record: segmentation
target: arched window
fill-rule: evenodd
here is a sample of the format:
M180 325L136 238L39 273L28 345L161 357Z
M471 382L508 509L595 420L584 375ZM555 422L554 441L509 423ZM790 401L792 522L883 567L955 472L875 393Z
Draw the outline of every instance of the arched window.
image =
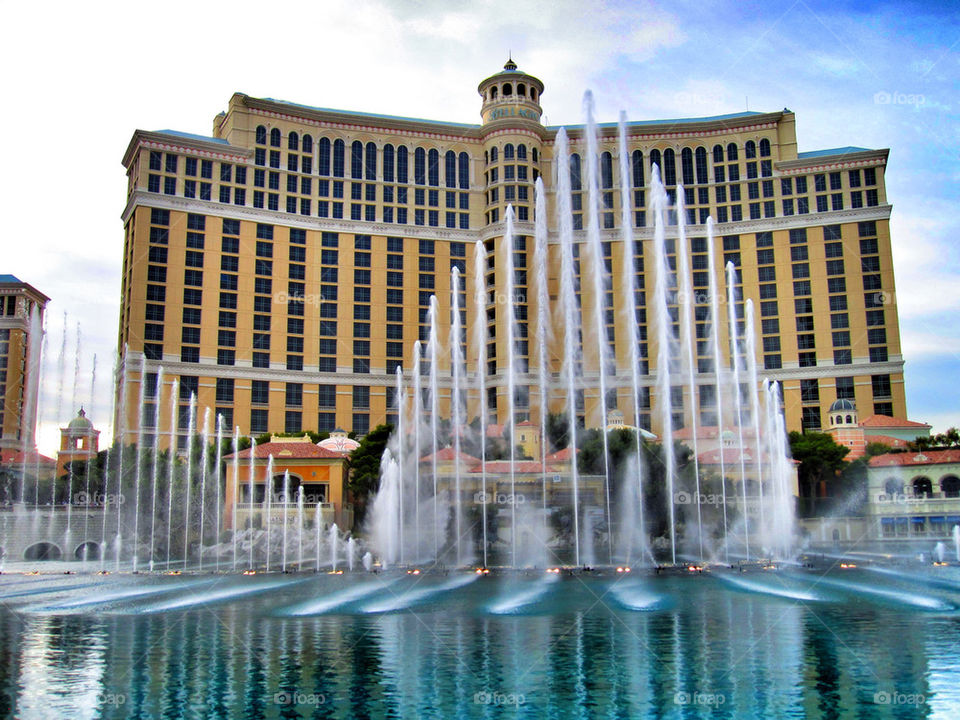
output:
M901 481L896 478L890 478L886 479L884 486L884 493L889 496L900 495L903 493L903 485Z
M915 478L912 482L914 497L929 497L932 493L932 483L930 479L923 476Z
M498 162L498 149L496 146L490 149L490 161L492 164Z
M321 137L318 141L318 173L323 176L328 176L330 173L331 147L330 140L326 137Z
M698 147L695 152L695 161L697 184L706 184L708 181L707 154L704 147Z
M531 152L533 162L538 162L538 152L537 148L532 148L532 154Z
M371 142L367 142L365 149L365 179L368 180L375 181L377 173L377 149L375 143Z
M724 159L724 154L722 145L716 144L713 149L713 163L722 163Z
M493 100L497 99L498 95L498 89L496 86L492 86L490 90L490 99Z
M272 128L270 136L270 142L271 146L276 147L281 147L281 131L277 128Z
M572 153L570 156L570 180L571 190L578 191L582 189L581 172L581 160L580 155L576 153Z
M518 144L516 151L516 155L518 160L527 160L527 147L523 144Z
M649 154L651 169L651 175L653 172L653 168L655 165L658 169L658 173L662 169L661 152L656 149L652 149Z
M288 150L295 151L299 151L299 137L297 133L291 130L288 134Z
M754 141L751 140L746 142L745 147L745 158L750 159L756 158L756 145Z
M663 156L663 172L664 184L670 186L676 185L676 172L675 153L673 149L665 149Z
M852 422L852 416L848 415L847 415L845 419L845 421L847 424L851 424Z
M439 186L439 179L440 159L439 152L436 148L429 151L428 162L428 175L429 185L434 186Z
M689 148L683 148L681 152L681 173L682 183L686 186L694 185L693 151Z
M727 146L727 161L734 161L738 160L738 149L735 143L729 143Z
M534 88L530 88L530 99L535 101L536 99L536 92L537 92Z
M448 150L444 156L444 174L445 186L448 188L456 188L456 155L454 151Z
M612 156L610 152L603 152L600 157L600 177L601 187L605 189L613 188Z
M484 154L485 164L489 165L490 160L489 155L489 151L484 150Z
M397 182L404 184L408 182L408 149L404 146L397 147Z
M502 87L502 92L503 96L510 96L513 94L512 85L510 84L504 84Z
M517 88L517 94L522 96L526 96L526 85L523 83L518 83Z
M256 127L256 143L265 145L267 141L267 131L265 127L261 125Z
M639 188L644 186L644 178L643 155L641 150L635 150L632 154L632 164L633 188Z
M940 482L941 488L945 498L955 498L960 497L960 478L953 475L947 475L942 478Z
M461 152L458 157L459 169L458 168L459 184L460 189L469 189L470 185L469 170L469 155L465 152Z
M765 138L760 141L760 157L766 157L770 156L771 152L770 140Z
M313 149L313 142L312 137L308 134L304 134L302 138L302 151L305 153L312 153Z
M383 149L383 180L386 182L394 182L394 148L392 144L386 144Z
M341 177L341 178L345 176L345 142L341 139L334 140L333 149L333 177Z
M504 151L503 153L505 161L514 159L514 147L512 143L507 143L504 147Z
M351 178L362 179L363 177L363 144L359 141L354 141L351 146Z
M414 153L414 183L420 185L426 185L426 150L418 146Z

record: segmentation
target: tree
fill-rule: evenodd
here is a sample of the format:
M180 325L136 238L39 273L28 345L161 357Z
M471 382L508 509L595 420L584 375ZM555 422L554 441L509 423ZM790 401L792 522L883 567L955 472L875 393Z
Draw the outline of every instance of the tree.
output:
M393 430L393 425L383 424L373 429L360 441L360 445L351 453L348 463L348 474L347 487L355 506L354 522L356 527L362 523L370 497L375 494L379 487L381 462L383 454Z
M837 478L846 465L845 458L850 448L837 444L829 434L814 432L803 433L792 431L789 435L792 458L799 462L798 475L802 496L815 496L817 487L826 488L826 483Z

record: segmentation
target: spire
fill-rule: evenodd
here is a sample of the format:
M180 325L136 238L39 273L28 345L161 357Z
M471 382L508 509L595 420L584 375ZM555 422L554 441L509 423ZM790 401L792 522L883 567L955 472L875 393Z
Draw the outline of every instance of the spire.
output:
M508 56L508 60L504 66L504 70L512 71L517 69L517 65L513 62L512 57L512 52Z

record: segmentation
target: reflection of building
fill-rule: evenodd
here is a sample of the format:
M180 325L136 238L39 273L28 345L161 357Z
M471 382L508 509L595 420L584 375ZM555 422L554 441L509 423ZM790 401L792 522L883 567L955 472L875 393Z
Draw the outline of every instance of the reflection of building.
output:
M488 365L478 369L474 350L467 351L469 375L485 372L490 421L504 424L508 411L506 357L517 357L517 419L537 421L540 395L536 370L538 270L533 265L534 182L541 177L546 186L550 224L555 224L558 128L541 124L543 83L510 62L479 84L481 123L462 124L320 108L235 93L207 137L170 130L135 132L122 159L129 179L123 215L125 239L119 348L130 399L146 380L148 405L169 408L173 380L179 381L181 407L196 393L201 411L209 407L245 435L279 431L350 429L359 435L396 416L394 370L413 368L413 342L427 337L430 296L437 295L440 337L450 337L452 267L465 274L459 304L468 328L484 323ZM839 397L879 414L904 417L905 403L885 178L888 151L850 147L800 152L794 113L784 110L629 123L627 177L621 177L616 125L602 125L598 150L600 211L588 208L584 127L570 126L571 212L579 249L592 216L599 221L603 255L618 288L624 266L634 266L640 289L629 303L617 292L597 299L589 282L578 282L583 319L603 301L616 372L609 379L609 403L633 424L628 316L640 325L641 426L656 431L656 349L652 312L652 229L648 212L653 165L660 166L669 194L685 188L696 338L709 337L707 216L716 219L715 268L734 263L741 281L734 316L744 318L744 301L751 298L756 311L757 360L763 376L782 381L787 428L820 429L825 409ZM600 348L589 322L583 322L583 382L575 399L586 427L603 427L598 374ZM675 387L676 426L695 409L702 425L716 425L716 399L709 384L700 384L695 398ZM507 303L505 215L508 204L515 208L513 296ZM474 243L483 242L486 308L474 309ZM548 297L559 296L560 244L551 241L546 269ZM450 418L450 362L440 358L440 414ZM713 374L709 343L697 342L695 362L702 373ZM550 378L561 369L562 327L548 353ZM133 435L140 409L127 402L128 419L114 426ZM635 245L624 248L619 225L624 216L634 225ZM551 411L566 408L565 388L551 387ZM479 397L467 392L467 420L478 416ZM151 386L162 364L167 382L157 399ZM507 324L516 318L516 348L507 348ZM721 323L721 347L730 347L726 322ZM632 187L622 215L620 187ZM161 418L160 444L170 437Z
M12 275L0 274L0 448L33 450L35 446L36 419L38 400L43 310L49 298Z
M100 431L95 429L93 423L86 417L86 413L81 406L77 416L69 422L67 428L61 428L61 446L57 456L58 476L62 476L68 473L68 464L75 461L89 461L95 458L99 450L99 437Z
M269 503L271 519L282 518L284 512L294 516L298 511L298 498L302 495L305 515L311 518L319 511L321 522L329 524L335 522L341 527L351 527L353 523L352 506L345 501L346 462L350 451L335 451L313 444L308 436L291 438L272 437L270 442L236 453L223 457L227 475L223 522L225 528L246 527L251 523L262 528ZM272 469L272 477L267 485L268 469ZM268 486L271 494L269 500L264 496ZM233 517L235 497L237 517ZM289 480L285 481L285 474L289 472Z
M859 421L855 403L846 399L839 399L831 405L828 412L828 433L833 437L835 442L851 449L845 459L849 461L864 456L867 444L878 443L886 445L892 449L905 449L908 442L920 437L929 437L931 428L928 424L876 414Z

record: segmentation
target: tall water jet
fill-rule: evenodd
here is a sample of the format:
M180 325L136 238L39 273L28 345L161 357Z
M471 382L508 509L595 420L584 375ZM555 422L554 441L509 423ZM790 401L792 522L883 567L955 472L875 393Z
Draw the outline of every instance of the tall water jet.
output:
M155 556L155 536L157 491L159 468L158 440L160 429L160 412L164 370L161 365L158 370L154 390L155 406L153 427L154 431L152 466L151 471L150 540L149 571L154 571ZM175 422L172 414L170 419L171 425Z
M91 380L89 401L90 415L95 417L95 404L97 396L96 387L97 363L97 357L94 353L92 360ZM88 456L85 462L85 479L84 496L86 505L89 506L90 499L90 480L93 469L93 456ZM88 536L90 513L88 507L84 514L83 549L83 556L82 558L85 564L88 559ZM159 423L159 398L158 400L157 421ZM103 553L103 545L99 547L101 558Z
M272 506L273 484L273 471L274 459L272 454L268 455L266 474L264 484L266 523L265 524L266 531L265 538L265 568L266 572L270 572L272 529Z
M598 350L597 360L598 364L601 417L600 427L603 441L604 473L604 487L608 538L612 538L612 525L610 495L609 441L607 431L607 375L611 356L605 318L605 312L608 284L600 235L600 194L599 159L597 129L594 116L594 102L592 92L588 90L584 96L584 110L586 115L587 165L587 210L586 215L587 245L590 257L590 267L594 300L593 309L595 337ZM608 559L612 565L612 543L608 542Z
M729 563L729 549L726 488L725 462L722 444L724 423L723 419L722 368L720 342L719 294L714 243L714 225L712 217L708 217L706 221L708 269L708 291L710 298L710 338L713 363L716 410L717 436L721 451L719 455L720 480L721 484L724 560Z
M538 177L535 182L535 241L533 262L536 280L537 328L536 332L539 397L541 483L542 508L542 530L545 543L549 540L547 502L547 468L546 463L547 433L546 424L547 420L550 380L548 361L548 345L552 338L550 317L549 292L547 281L548 255L548 220L546 206L546 195L542 177Z
M789 455L789 446L784 417L781 409L782 401L778 384L765 379L764 384L766 427L765 442L767 455L770 459L770 474L773 496L771 526L777 530L779 541L773 543L775 559L787 560L790 556L794 521L792 494L788 484L793 472Z
M321 560L320 554L321 550L321 534L322 524L321 520L322 514L322 503L318 502L316 505L314 522L315 536L315 571L319 573ZM378 500L375 498L374 503Z
M726 268L728 303L728 317L731 359L730 363L733 379L734 404L738 436L738 447L740 478L743 501L743 521L746 559L750 560L749 521L749 513L747 503L746 476L744 454L742 404L742 396L740 378L740 354L736 314L736 287L737 281L736 268L732 262L728 262Z
M297 570L300 571L303 567L303 540L304 518L304 501L303 484L298 487L297 500L297 519L298 555Z
M570 163L566 130L562 127L557 133L555 145L558 168L557 211L561 245L561 323L564 328L564 363L563 370L566 380L568 425L573 514L575 565L580 566L579 507L579 476L577 464L577 422L576 379L580 345L579 330L580 326L576 301L574 252L571 199Z
M399 562L402 566L404 562L404 498L403 477L405 470L404 462L405 458L404 450L407 441L404 424L405 397L403 385L403 374L400 365L396 369L396 404L398 425L397 426L397 456L400 469L397 509ZM414 420L419 423L419 418Z
M682 186L677 186L676 210L678 231L677 235L677 262L678 288L680 296L679 308L680 312L681 343L687 372L687 381L690 405L691 429L693 456L699 551L700 561L704 559L702 512L701 505L698 430L698 410L693 330L694 324L693 309L695 302L688 260L688 247L686 233L686 215L684 190Z
M439 404L438 370L439 358L439 329L438 302L435 295L431 295L429 312L430 326L430 334L428 343L430 394L431 409L430 414L432 449L432 456L431 469L433 488L433 515L431 523L431 527L434 540L434 553L433 557L435 562L439 560L439 542L440 534L439 529L438 484L438 426Z
M234 430L232 446L232 464L234 484L235 486L233 496L231 521L232 529L232 553L233 557L232 568L235 573L237 566L237 557L238 519L237 515L238 501L238 496L240 492L239 450L239 426L235 426Z
M288 518L289 490L290 475L289 470L285 470L283 478L283 494L282 507L283 513L282 534L281 565L282 572L286 573L287 560Z
M633 258L634 252L631 211L633 204L629 158L627 143L626 114L621 112L619 120L619 164L621 183L621 234L623 246L622 271L622 312L628 335L630 353L632 398L636 431L636 452L635 459L637 479L637 505L640 531L641 555L643 554L647 540L645 529L641 421L639 366L639 337L636 306L637 302L636 271ZM630 561L631 545L627 545L627 561Z
M28 346L27 351L27 372L29 376L36 378L35 382L27 383L29 395L24 406L24 420L23 427L29 429L35 435L35 431L40 428L39 417L39 398L42 375L41 371L43 340L44 336L42 324L42 317L39 304L33 303L30 308ZM21 477L19 502L26 503L26 464L28 437L29 433L24 433L24 466L21 472Z
M188 410L187 446L186 458L184 518L183 568L186 569L189 556L189 540L191 509L191 499L193 480L193 453L196 418L197 402L196 392L191 392Z
M329 535L330 557L332 570L336 573L338 558L338 548L339 534L337 525L334 522L329 529Z
M423 349L421 343L418 339L414 344L413 391L414 453L414 476L415 480L414 495L414 528L415 532L414 561L419 561L421 556L421 531L420 508L421 472L421 459L422 455L421 434L423 407L422 384L422 355Z
M517 536L516 529L516 506L515 439L515 387L516 377L515 356L516 352L515 335L513 238L514 211L512 205L508 205L505 216L505 227L503 245L505 260L504 267L506 300L505 305L506 318L507 374L507 387L508 415L507 426L509 430L505 431L509 445L511 499L511 566L516 567Z
M756 333L754 307L752 299L746 299L745 304L745 352L749 385L749 411L753 426L754 442L754 465L759 497L759 525L761 529L761 549L764 542L769 543L770 534L766 524L761 447L760 424L758 401L758 394L759 390L756 354Z
M134 517L132 569L135 574L138 570L138 558L140 546L139 529L141 482L142 472L145 401L147 381L145 375L145 361L141 360L139 380L139 398L137 410L138 422L134 486Z
M348 538L346 545L346 558L349 572L353 572L356 552L356 541L352 536Z
M451 428L454 446L455 500L454 499L456 550L456 563L459 568L463 563L461 547L462 528L461 530L462 511L461 505L462 499L460 455L461 442L460 438L463 421L461 414L461 382L463 370L463 355L462 351L463 331L461 320L459 299L462 286L460 269L454 266L451 270L451 309L452 318L449 342L452 380L451 401Z
M72 510L74 499L73 485L75 474L73 463L69 463L67 470L67 500L66 505L67 511L65 541L65 547L69 549L72 545ZM76 407L80 375L81 357L81 326L77 321L76 328L74 359L74 370L71 395L70 414ZM145 423L145 419L141 417L141 426ZM141 382L144 380L141 373Z
M257 443L255 438L250 437L250 459L248 469L248 502L249 508L247 518L247 535L249 543L249 562L248 569L253 569L254 565L254 534L253 511L256 497L255 492L255 460ZM267 486L264 482L264 492L266 493Z
M166 548L166 570L170 568L171 557L173 504L177 439L177 423L175 419L177 415L177 407L179 387L179 379L175 378L171 386L170 399L170 415L168 473L167 506L166 523L167 527Z
M665 226L667 206L667 195L660 179L659 169L655 164L652 169L651 200L654 219L654 253L655 281L654 304L658 343L657 358L657 400L660 413L663 461L665 469L672 564L676 564L675 496L674 491L676 466L673 443L673 424L671 396L671 355L670 340L672 336L670 317L668 312L669 270L666 254Z
M222 461L223 437L223 415L218 413L216 417L215 482L216 480L215 517L215 545L219 546L220 540L220 531L222 520L221 495L222 479L222 471L221 467ZM218 547L216 554L216 570L219 574L220 566L220 552Z
M124 504L119 501L122 491L122 482L124 466L124 445L126 438L128 426L127 421L127 404L128 390L127 353L128 347L125 343L123 353L122 366L119 370L120 375L119 382L120 389L117 416L119 420L119 436L120 440L119 447L116 489L117 505L115 547L116 569L119 573L122 548L122 519L121 510Z
M474 246L474 339L476 359L477 384L479 408L479 423L481 458L481 476L482 528L483 567L488 567L487 516L487 480L486 476L487 404L485 381L487 360L486 351L487 331L485 270L487 261L485 248L482 241L478 239Z
M397 563L400 549L400 528L397 510L399 504L401 468L390 449L386 447L381 460L380 485L372 504L370 513L371 519L371 544L380 557L381 565L384 570ZM319 544L320 537L318 528L317 540Z
M199 554L198 561L200 572L203 568L203 548L205 524L206 488L209 460L209 430L211 411L209 406L205 408L201 436L202 445L201 454L201 464L200 503L199 547Z

